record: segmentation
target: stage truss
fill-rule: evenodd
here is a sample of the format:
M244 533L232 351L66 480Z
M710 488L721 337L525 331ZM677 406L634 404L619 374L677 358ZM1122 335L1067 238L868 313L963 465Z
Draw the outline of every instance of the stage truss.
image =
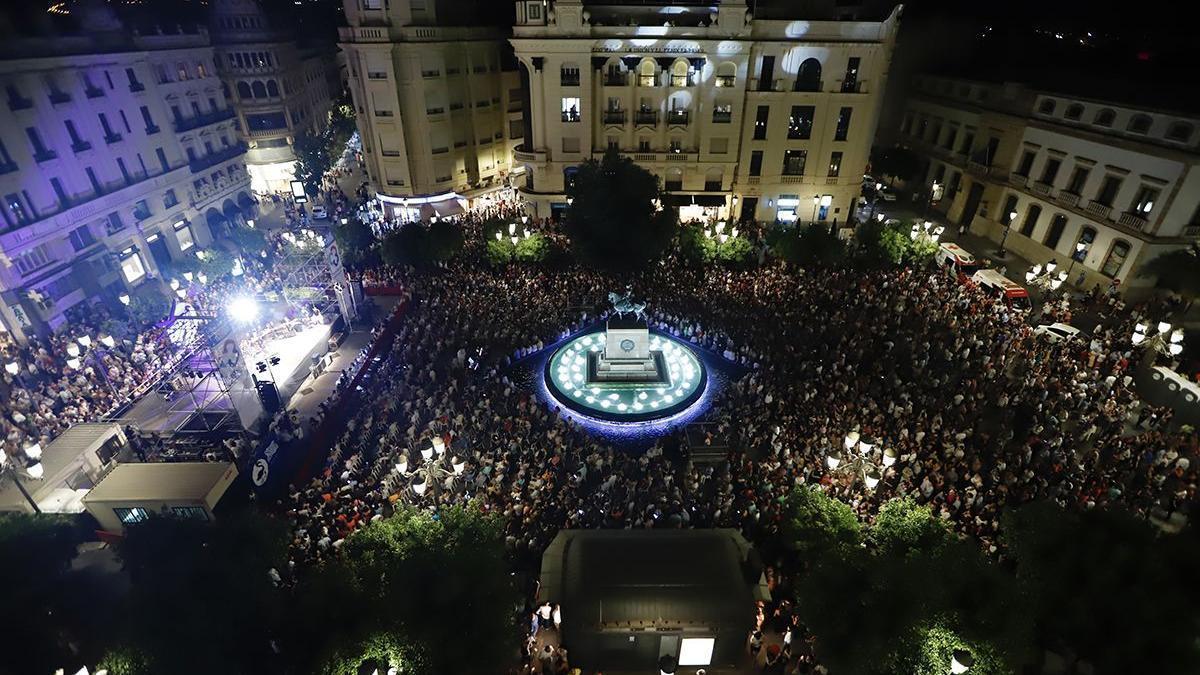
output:
M347 277L341 263L340 253L329 230L319 234L314 230L302 230L302 235L294 237L299 244L289 245L287 254L276 266L282 281L281 288L283 299L289 305L300 308L312 308L326 316L341 314L348 327L356 314Z

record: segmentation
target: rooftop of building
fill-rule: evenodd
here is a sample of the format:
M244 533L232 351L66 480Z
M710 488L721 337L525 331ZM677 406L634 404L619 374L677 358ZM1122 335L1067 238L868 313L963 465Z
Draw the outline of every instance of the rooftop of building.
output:
M228 471L238 473L233 463L207 462L179 462L175 463L132 463L120 464L109 472L84 498L85 503L109 501L203 501L218 483L222 481Z
M544 555L542 567L542 600L561 603L582 624L592 628L615 627L748 624L752 619L761 567L746 541L735 530L561 530Z

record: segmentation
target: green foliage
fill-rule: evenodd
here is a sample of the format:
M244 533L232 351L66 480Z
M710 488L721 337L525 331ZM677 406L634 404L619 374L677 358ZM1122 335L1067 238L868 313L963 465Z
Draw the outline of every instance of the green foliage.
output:
M546 237L540 234L532 234L527 238L523 238L519 240L515 248L515 259L521 262L540 262L546 259L550 250L549 242Z
M692 223L679 227L679 245L684 257L693 262L704 265L715 261L735 266L741 266L749 262L753 253L753 247L744 236L729 237L722 244L715 232L709 231L713 236L705 236L706 225L698 223Z
M294 172L295 178L303 183L306 194L310 197L320 194L321 183L324 176L332 167L337 158L332 153L331 139L325 134L314 135L309 130L301 130L295 137L293 148L296 159Z
M214 248L198 251L199 266L198 271L204 273L208 279L213 280L219 279L230 273L233 267L233 256L223 248L215 247Z
M916 267L923 267L931 263L934 259L938 251L939 247L937 243L930 239L923 237L915 241L910 241L905 256L905 262L910 265Z
M845 256L845 245L823 225L811 226L805 227L777 228L772 230L768 237L768 244L774 254L788 263L802 267L825 267L837 264Z
M1055 644L1062 644L1096 667L1098 673L1163 672L1178 673L1200 673L1200 651L1195 640L1200 633L1200 593L1193 578L1200 560L1200 547L1191 531L1176 535L1159 534L1150 524L1123 511L1097 510L1080 514L1068 513L1052 503L1034 503L1006 513L1002 528L1020 582L1033 602L1030 612L1041 636Z
M1186 299L1193 300L1200 297L1200 256L1196 255L1193 250L1181 249L1163 253L1150 260L1140 268L1138 275L1144 277L1156 277L1156 287L1175 292Z
M502 266L507 264L513 260L515 250L513 245L508 240L499 240L491 238L486 241L486 248L485 253L486 257L490 263L496 266Z
M909 652L911 658L903 659L898 665L897 672L910 673L914 675L945 675L951 672L951 660L955 651L960 650L968 652L974 660L969 671L970 675L1009 675L1016 672L1011 666L1006 663L994 647L986 642L966 640L942 623L937 623L919 629L915 639L916 648Z
M143 658L153 673L269 672L274 658L269 643L269 627L276 624L284 593L273 586L267 570L284 568L287 557L287 530L281 523L257 514L229 515L215 522L156 517L130 527L117 551L132 582L127 605L123 610L117 643ZM197 636L205 636L205 649L195 649Z
M395 265L426 266L448 259L461 250L462 240L461 231L451 223L438 222L427 228L419 223L407 223L398 230L391 233L382 241L381 256L385 263Z
M157 322L165 318L170 308L170 300L158 283L148 282L143 284L131 293L130 302L126 309L133 322L138 326L143 327Z
M858 261L869 267L891 267L906 262L918 262L931 260L936 251L936 243L931 250L928 243L916 244L902 224L895 223L887 224L869 220L859 225L855 233L856 254Z
M266 237L262 230L258 228L251 228L243 226L236 226L231 231L230 236L244 254L257 256L259 252L266 249Z
M509 659L519 632L512 612L518 601L504 557L502 521L463 507L453 507L433 514L406 506L391 517L356 531L343 545L344 573L355 591L344 593L341 599L352 617L348 629L333 645L356 644L361 651L334 646L322 672L333 674L351 673L366 657L401 660L415 672L493 672ZM471 636L470 650L447 649L449 645L460 644L463 635Z
M898 178L906 182L915 178L919 172L922 166L920 158L912 151L906 148L896 146L877 153L872 159L872 169L877 175Z
M673 238L677 219L675 209L665 206L659 212L653 203L662 197L656 176L614 151L608 151L601 161L589 160L580 166L573 187L568 191L574 201L565 214L565 229L578 256L593 265L609 269L638 269L661 257Z
M67 635L64 620L58 616L70 603L70 597L63 583L79 542L70 520L60 516L7 513L0 515L0 572L7 581L3 600L4 610L0 614L0 633L11 647L0 654L0 672L29 673L49 673L62 666L59 660Z
M349 217L346 224L337 224L333 229L334 237L345 266L352 267L365 262L372 257L377 240L371 228L356 217Z
M870 538L874 546L884 555L895 555L903 557L915 552L936 550L951 540L953 536L945 522L933 515L929 507L919 505L910 498L897 498L889 501L881 506L870 531Z
M861 542L862 533L857 517L849 506L815 487L802 486L794 489L786 498L783 528L784 536L789 546L800 553L802 557L810 559L816 556L835 555L841 551L858 546Z
M135 648L124 646L119 646L111 649L103 656L98 665L98 669L107 669L109 675L149 675L154 672L149 661L144 653Z

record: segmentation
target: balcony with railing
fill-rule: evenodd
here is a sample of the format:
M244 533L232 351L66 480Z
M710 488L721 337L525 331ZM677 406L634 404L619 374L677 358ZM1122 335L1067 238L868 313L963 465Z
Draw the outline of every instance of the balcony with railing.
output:
M1090 200L1085 207L1085 211L1090 214L1102 218L1108 218L1111 212L1111 206L1099 202L1094 200Z
M1119 215L1118 220L1119 224L1127 226L1142 232L1146 231L1149 225L1149 221L1141 213L1125 212Z
M176 132L180 133L196 129L205 126L233 119L236 115L235 111L232 107L212 111L188 118L178 119L172 122Z
M562 123L577 123L581 121L581 115L578 110L564 110L561 114Z
M1025 186L1028 180L1028 176L1015 172L1011 172L1009 176L1009 180L1012 184L1020 186Z
M757 78L753 78L750 82L750 90L753 92L780 92L784 91L782 79L765 80Z
M626 118L626 111L622 110L607 110L603 112L603 123L607 125L621 125L625 124Z
M667 119L668 125L675 126L687 126L689 122L689 111L685 110L670 110L667 114Z
M972 160L968 160L967 167L968 172L980 175L987 175L990 173L991 167L986 164Z
M671 75L671 87L689 87L694 86L693 76L689 75Z
M714 85L719 88L731 88L736 86L736 75L719 75L714 78Z
M1064 190L1056 194L1056 201L1066 207L1077 207L1080 199L1080 195Z
M244 143L238 143L219 150L198 158L189 161L189 165L191 169L192 173L199 173L223 162L245 154L247 147Z
M838 90L842 93L864 93L865 91L864 81L855 79L851 80L850 79L841 81Z
M717 123L721 124L730 123L732 119L732 112L730 111L714 110L712 119L713 123Z
M638 75L638 85L641 87L653 87L657 86L657 75Z
M638 125L648 125L652 126L657 124L658 120L658 111L649 111L639 110L635 115L635 123Z
M1042 196L1046 196L1050 194L1052 187L1050 184L1042 181L1035 181L1034 183L1028 186L1029 190L1033 193Z
M579 71L572 71L570 72L562 72L560 78L560 86L565 86L576 87L580 85L580 75Z
M792 89L793 92L823 92L823 81L819 80L800 80L798 79L793 82Z

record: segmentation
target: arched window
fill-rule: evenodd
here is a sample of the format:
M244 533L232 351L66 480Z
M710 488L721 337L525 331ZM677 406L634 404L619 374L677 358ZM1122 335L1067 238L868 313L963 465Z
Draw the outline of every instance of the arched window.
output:
M1031 204L1028 208L1020 230L1021 234L1027 237L1032 237L1041 213L1041 207L1036 204Z
M266 98L266 87L262 81L255 81L252 86L254 98Z
M1176 122L1171 124L1167 131L1166 138L1173 141L1186 142L1190 140L1194 130L1193 125L1185 122Z
M1139 134L1145 134L1149 132L1153 120L1147 115L1139 114L1133 116L1127 126L1127 131Z
M656 67L654 61L650 59L644 59L639 66L639 86L648 87L652 87L656 85Z
M1107 127L1111 127L1115 118L1115 114L1113 110L1109 109L1101 109L1096 115L1093 121L1095 125Z
M1085 244L1085 246L1090 246L1095 240L1097 233L1096 229L1090 226L1084 226L1081 230L1077 244Z
M276 97L280 95L279 87L276 80L272 79L267 81L267 94L272 97Z
M1076 103L1068 106L1064 114L1065 119L1070 120L1080 120L1084 111L1084 105Z
M1045 115L1053 115L1056 105L1056 101L1053 99L1043 99L1038 107L1038 113Z
M815 58L808 58L801 63L797 73L797 77L794 86L794 91L815 92L821 90L821 63Z
M1060 214L1055 214L1052 220L1042 244L1052 250L1056 250L1066 226L1067 222L1067 216Z
M723 63L717 68L716 83L716 87L734 87L736 84L736 65L733 63Z
M236 86L239 98L244 100L252 97L250 84L243 81L239 81Z
M678 59L672 64L671 77L671 86L676 87L684 87L691 86L690 67L687 61L683 59Z
M1117 239L1113 244L1101 268L1100 272L1107 277L1113 278L1117 276L1124 264L1130 252L1131 248L1130 244L1124 240Z

